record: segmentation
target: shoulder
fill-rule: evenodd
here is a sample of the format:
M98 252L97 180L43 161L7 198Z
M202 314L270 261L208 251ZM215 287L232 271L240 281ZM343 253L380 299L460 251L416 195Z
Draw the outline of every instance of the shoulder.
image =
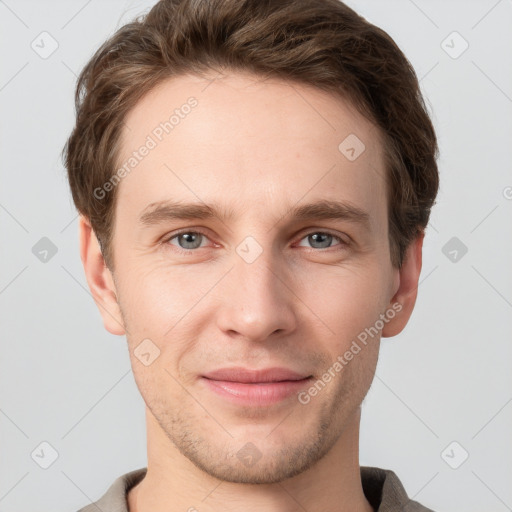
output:
M78 510L78 512L98 512L99 509L103 512L128 512L127 498L127 494L129 490L143 479L148 468L144 467L131 471L116 478L104 494L96 501Z
M434 512L432 510L409 498L401 482L396 474L391 470L374 467L364 466L360 467L362 486L366 497L376 512L390 512L398 510L405 512Z

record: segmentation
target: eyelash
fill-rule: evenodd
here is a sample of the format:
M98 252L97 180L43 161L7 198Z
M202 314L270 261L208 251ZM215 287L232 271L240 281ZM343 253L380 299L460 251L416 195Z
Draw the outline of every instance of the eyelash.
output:
M314 230L305 233L300 239L300 241L312 234L318 234L329 235L340 242L340 250L345 249L350 244L339 236L329 231L318 230ZM174 239L183 234L200 234L209 239L207 234L200 230L184 229L168 236L161 242L165 245L171 245L169 242ZM184 249L178 246L173 245L173 249L171 249L179 253L189 255L197 251L203 247L201 247L194 249ZM329 247L324 249L319 249L311 247L310 250L317 252L326 252L333 248Z

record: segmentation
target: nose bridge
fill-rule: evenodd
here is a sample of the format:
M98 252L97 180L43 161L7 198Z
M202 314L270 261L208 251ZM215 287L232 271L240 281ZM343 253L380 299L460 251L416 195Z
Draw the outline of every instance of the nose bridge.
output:
M279 293L278 277L281 269L281 274L283 267L282 262L271 246L270 242L264 247L260 244L252 237L247 237L236 249L235 268L233 269L234 277L243 288L250 294L251 289L255 294L263 293L271 298L276 299L276 293Z
M283 261L275 252L269 242L265 246L253 237L247 237L236 248L233 254L233 268L229 275L226 286L223 291L223 298L219 318L219 327L225 331L233 331L248 339L257 340L263 340L276 331L283 333L292 330L295 324L295 317L293 307L293 296L283 272Z

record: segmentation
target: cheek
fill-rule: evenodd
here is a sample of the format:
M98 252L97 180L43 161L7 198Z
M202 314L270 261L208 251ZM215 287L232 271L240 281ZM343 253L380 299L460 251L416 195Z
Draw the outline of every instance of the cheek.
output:
M146 266L134 266L124 269L124 275L130 278L123 281L123 286L120 290L121 306L128 330L127 337L132 366L136 382L145 397L155 390L166 389L170 397L178 387L176 380L187 383L190 376L183 369L183 362L196 348L201 331L205 329L206 315L204 316L205 296L219 278L210 271L200 275L191 271L191 267L185 265L172 267L150 263ZM145 366L139 359L142 353L157 354L156 358L149 366Z
M386 303L384 272L377 264L362 264L360 265L323 267L316 272L309 272L300 282L301 284L297 294L309 308L308 316L319 324L319 329L338 341L340 350L363 330L374 324Z
M183 403L183 388L175 382L179 380L174 371L165 360L166 354L162 351L161 355L153 362L148 366L143 365L136 356L131 355L131 361L134 378L138 389L146 404L153 413L159 415L161 411L170 410L165 404L176 404Z
M158 340L173 336L175 327L179 330L179 324L188 314L192 313L194 305L200 301L211 287L210 279L213 283L213 277L202 279L186 265L177 266L163 265L158 262L149 261L139 265L133 265L123 270L125 278L121 289L122 307L126 314L130 330L139 335L153 336Z

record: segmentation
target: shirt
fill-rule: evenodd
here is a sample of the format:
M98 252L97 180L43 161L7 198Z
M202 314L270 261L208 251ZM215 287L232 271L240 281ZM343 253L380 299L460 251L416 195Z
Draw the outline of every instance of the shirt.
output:
M363 491L368 501L376 512L435 512L415 501L409 499L403 486L397 476L393 471L375 467L361 466L360 469ZM129 512L127 502L128 491L142 480L146 474L147 468L141 468L119 476L112 484L106 492L98 501L82 508L78 512L124 512Z

